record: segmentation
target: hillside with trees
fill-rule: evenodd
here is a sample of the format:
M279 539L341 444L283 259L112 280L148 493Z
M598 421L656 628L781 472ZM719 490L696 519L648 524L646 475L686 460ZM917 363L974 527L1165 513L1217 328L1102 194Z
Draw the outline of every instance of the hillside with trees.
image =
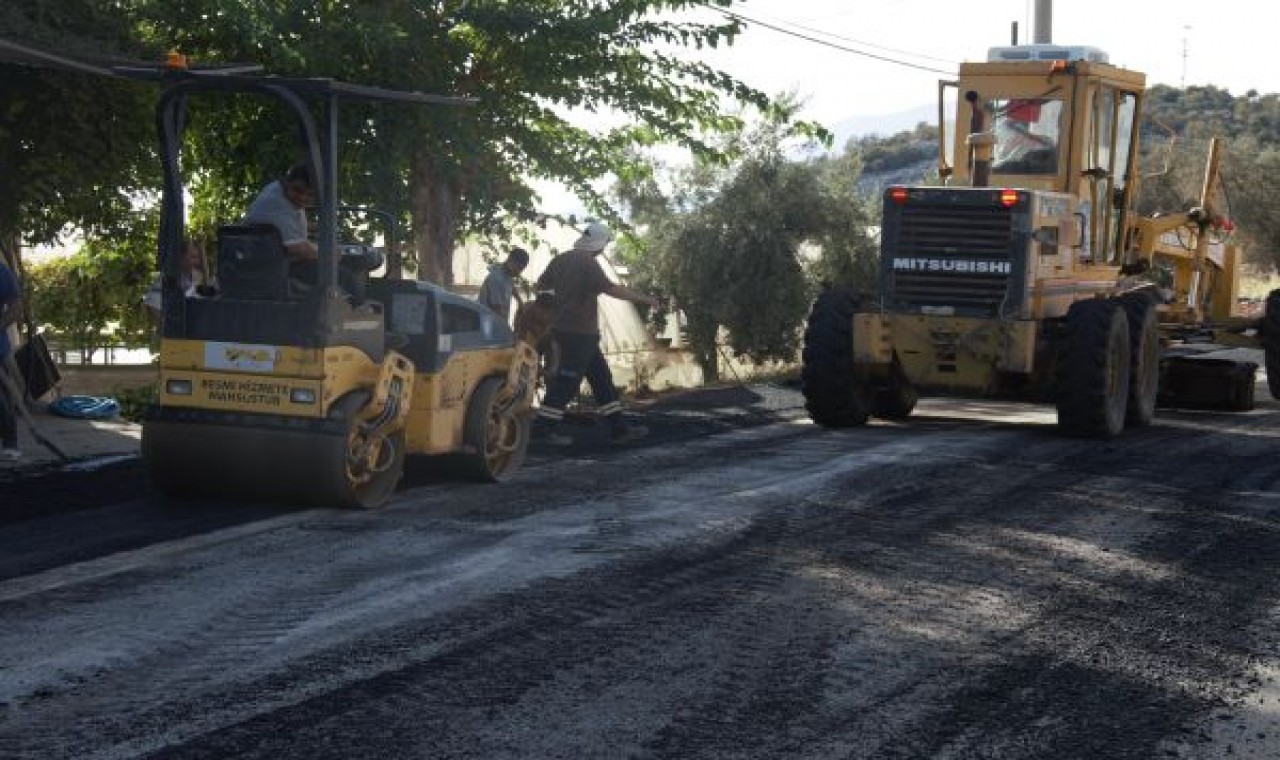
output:
M1224 137L1222 204L1237 227L1248 261L1259 273L1267 274L1280 269L1280 216L1276 212L1274 199L1280 196L1280 95L1250 91L1239 97L1212 86L1181 89L1157 85L1149 91L1144 128L1144 178L1140 209L1145 213L1183 209L1199 195L1210 137Z

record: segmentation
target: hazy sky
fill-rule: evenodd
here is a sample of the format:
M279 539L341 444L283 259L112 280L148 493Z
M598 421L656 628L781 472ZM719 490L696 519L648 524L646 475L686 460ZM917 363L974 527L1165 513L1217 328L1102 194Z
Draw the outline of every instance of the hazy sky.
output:
M1213 84L1242 96L1248 89L1280 93L1280 63L1266 54L1280 48L1280 9L1265 0L1219 0L1207 3L1184 0L1057 0L1054 4L1053 41L1058 44L1089 45L1106 50L1112 63L1148 74L1148 84L1190 85ZM954 72L958 61L985 59L988 47L1009 44L1012 22L1018 21L1022 42L1031 40L1033 3L1026 0L746 0L733 8L743 15L841 45L923 66ZM936 81L947 76L844 52L758 26L751 26L730 49L710 52L703 59L770 93L792 88L809 99L805 116L823 121L897 112L935 101Z

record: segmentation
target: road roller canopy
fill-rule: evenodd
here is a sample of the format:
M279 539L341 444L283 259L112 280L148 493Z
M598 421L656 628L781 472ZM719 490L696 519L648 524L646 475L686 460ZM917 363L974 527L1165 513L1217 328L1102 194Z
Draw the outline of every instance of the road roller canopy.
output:
M175 280L185 238L185 199L180 164L182 137L187 121L187 103L191 97L209 93L254 94L273 100L295 120L303 162L309 167L317 202L316 242L319 253L316 286L321 293L336 286L339 255L337 171L339 149L338 116L342 101L375 101L434 106L463 106L476 103L475 99L389 89L324 78L281 77L233 69L190 69L182 57L172 53L167 65L160 67L117 67L121 75L158 82L164 88L156 109L164 174L164 187L158 257L161 271L173 276L164 279Z

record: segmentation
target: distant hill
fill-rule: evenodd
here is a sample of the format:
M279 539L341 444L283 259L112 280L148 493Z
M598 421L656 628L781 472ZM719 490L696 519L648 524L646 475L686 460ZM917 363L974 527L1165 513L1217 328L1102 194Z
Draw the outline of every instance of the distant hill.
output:
M934 181L937 173L937 165L936 152L930 158L919 160L896 168L873 171L864 170L857 183L857 191L869 195L878 195L887 187L893 185L916 185ZM934 147L930 142L929 147Z
M862 153L864 162L863 172L857 184L860 191L869 195L878 195L886 186L894 184L920 184L936 169L937 157L936 129L937 109L936 104L922 104L910 109L885 114L856 116L828 126L835 136L832 149L836 154L855 147Z
M884 114L872 115L862 115L843 120L828 126L835 136L834 147L837 151L842 150L850 139L872 136L888 137L906 131L912 131L921 123L935 124L937 119L937 104L923 104L907 110Z

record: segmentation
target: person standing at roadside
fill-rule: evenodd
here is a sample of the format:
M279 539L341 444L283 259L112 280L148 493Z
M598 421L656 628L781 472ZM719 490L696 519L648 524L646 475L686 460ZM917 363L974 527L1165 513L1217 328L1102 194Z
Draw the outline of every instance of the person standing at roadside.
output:
M569 445L573 440L563 432L562 424L566 405L576 396L585 377L599 406L599 414L609 423L611 438L616 443L623 443L643 437L648 431L643 425L629 425L624 419L622 405L613 383L611 372L600 348L601 335L598 311L598 296L603 295L657 308L659 302L650 296L638 293L610 280L597 259L613 236L604 224L591 222L571 250L554 257L538 281L538 290L553 292L556 316L552 328L552 338L560 348L558 369L551 379L535 424L535 436L555 445Z
M21 291L15 275L4 259L0 257L0 371L4 376L0 378L0 461L15 461L22 456L18 447L17 428L17 405L23 401L18 394L24 385L13 357L13 348L9 339L9 327L17 322L21 309Z
M198 298L212 295L215 289L207 281L203 246L195 241L186 241L184 245L184 252L180 269L178 286L186 298ZM156 275L142 300L154 320L158 324L162 316L163 273Z
M511 249L505 262L493 265L482 284L477 300L492 310L506 321L510 320L512 300L520 300L515 288L516 279L522 273L529 263L529 253L522 248L516 247Z

